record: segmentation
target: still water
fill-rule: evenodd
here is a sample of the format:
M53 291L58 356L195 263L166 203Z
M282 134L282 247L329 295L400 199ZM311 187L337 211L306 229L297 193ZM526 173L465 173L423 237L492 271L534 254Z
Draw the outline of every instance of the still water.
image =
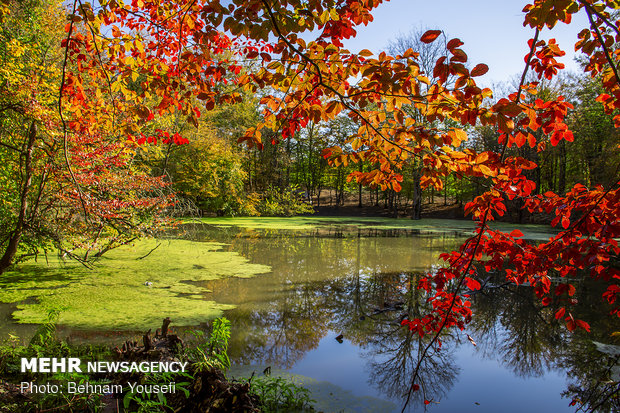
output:
M292 375L314 392L318 411L400 412L413 370L426 343L398 324L403 317L421 315L426 311L425 298L414 286L418 278L438 263L439 254L458 247L466 236L464 231L387 230L328 227L303 231L204 228L194 233L194 237L226 242L230 250L240 253L254 263L271 266L272 272L250 279L230 278L206 283L212 292L210 299L237 307L224 313L233 325L230 352L236 374L249 376L253 370L259 375L267 366L276 372ZM463 332L455 331L444 337L442 348L423 360L419 391L415 393L409 411L460 412L570 412L576 409L568 405L575 396L583 400L597 397L601 386L591 385L609 376L609 369L616 371L610 360L618 361L617 346L606 352L597 351L595 342L610 342L610 333L618 330L617 321L606 315L595 285L582 284L578 313L594 328L591 334L571 334L553 322L554 308L542 309L529 288L502 286L491 277L484 292L472 296L474 320ZM476 343L475 347L467 337L467 333Z
M463 221L425 221L414 224L403 220L373 226L371 221L343 225L342 219L285 229L189 224L182 227L174 238L222 243L207 257L221 267L240 268L239 255L261 271L248 277L201 278L197 272L213 270L188 256L185 263L194 273L183 285L171 284L179 291L195 291L191 298L215 303L225 309L223 313L233 323L229 351L233 366L231 374L238 377L262 374L265 369L289 377L312 391L317 412L400 412L415 367L427 342L400 326L402 318L420 316L429 311L424 294L414 287L421 275L438 264L440 253L457 249L472 227ZM419 391L414 394L408 411L457 412L574 412L569 403L576 397L601 411L619 411L618 390L620 349L611 334L620 330L617 320L607 315L598 285L579 281L576 314L592 326L592 333L569 333L555 322L553 305L543 309L529 288L503 285L500 275L487 274L485 288L471 297L474 318L464 331L453 331L443 337L441 350L432 351L421 363ZM173 276L186 281L190 272L166 270L156 279L152 265L136 276L134 268L123 282L118 271L112 278L94 274L89 279L93 285L111 279L124 283L124 287L152 297L157 290L143 286L144 279L151 280L164 291L173 291L162 284ZM133 332L59 326L62 334L76 340L119 342ZM0 333L12 331L25 338L36 326L14 323L16 304L1 304L0 309ZM545 230L541 227L522 227L526 237L545 239ZM27 274L18 274L24 289L41 287L40 278L27 279ZM169 248L157 265L171 261L177 269L182 265L171 257ZM153 307L169 313L174 309L161 305ZM186 308L180 308L176 317L188 316ZM112 287L97 284L98 292ZM158 320L170 314L153 314ZM160 247L149 258L163 252ZM616 397L605 398L615 390Z

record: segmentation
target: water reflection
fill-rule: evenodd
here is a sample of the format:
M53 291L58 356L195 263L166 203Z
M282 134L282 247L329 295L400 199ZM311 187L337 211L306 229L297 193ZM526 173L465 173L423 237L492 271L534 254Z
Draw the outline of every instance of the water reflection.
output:
M266 230L259 231L231 228L222 229L188 226L184 232L190 239L217 241L227 244L224 248L242 254L252 263L270 265L272 272L248 279L231 278L202 283L211 291L204 298L223 304L235 304L236 308L226 313L233 326L230 348L231 358L237 364L274 366L309 375L321 369L328 372L321 380L331 381L352 391L358 388L356 395L380 397L401 404L416 365L427 342L400 326L403 316L415 317L429 311L425 295L415 287L421 274L437 263L440 253L457 248L463 238L460 232L433 233L403 230L358 229L351 231L329 226L302 232ZM423 400L430 400L432 412L474 411L478 412L575 411L567 405L575 398L586 405L583 411L619 412L618 384L620 351L617 346L602 347L596 343L615 344L609 334L620 329L616 319L608 316L600 298L603 291L594 282L580 281L576 315L590 323L593 333L569 333L553 319L559 303L543 308L528 287L505 287L500 279L491 278L483 291L471 296L475 316L465 332L456 331L443 338L443 347L423 360L420 376L421 391L415 393L411 409L424 408ZM103 340L118 343L123 333L62 330L75 341ZM27 329L33 326L13 326L10 316L13 307L0 307L0 328ZM474 349L464 333L471 335L478 344ZM341 335L345 343L339 345L334 338ZM309 363L316 363L313 369L306 368Z
M455 248L460 243L457 234L438 234L370 233L322 230L314 233L291 237L290 233L242 231L234 234L217 232L208 234L212 238L230 242L229 248L246 256L251 262L270 265L273 272L257 278L217 280L206 284L213 291L209 298L224 303L237 304L238 308L227 313L233 324L231 356L238 364L265 364L290 369L333 331L357 346L370 384L384 397L399 401L410 384L411 376L426 343L399 325L400 320L407 314L413 317L428 312L426 298L415 286L421 273L437 262L439 253ZM617 398L606 398L615 388L605 387L605 375L613 358L598 351L591 340L609 342L614 320L604 315L597 286L582 285L578 316L590 322L594 332L588 335L567 333L554 319L555 307L542 308L528 287L508 287L491 281L483 292L471 296L475 316L467 331L478 342L477 355L492 360L525 380L565 371L570 380L561 400L559 394L547 394L553 401L551 409L571 411L566 405L575 397L602 411L613 411L618 408ZM443 348L423 360L420 377L421 391L414 393L419 405L424 400L440 401L451 398L450 393L462 374L456 357L463 346L472 346L458 331L454 337L443 337ZM433 406L434 411L442 411L442 406Z
M579 289L579 301L575 313L576 317L588 320L593 328L590 334L582 332L570 333L555 321L554 315L560 304L542 307L528 287L505 287L475 295L474 306L476 316L470 326L483 340L481 346L485 357L494 358L513 371L517 376L525 378L538 377L553 369L565 370L569 380L568 389L561 394L570 401L577 400L577 406L583 405L582 411L620 411L620 400L608 396L619 391L618 378L611 384L609 375L620 366L620 347L614 345L610 354L604 354L594 343L598 341L609 342L611 333L618 328L616 320L608 314L610 309L601 300L602 291L596 283L583 279Z
M489 288L473 296L473 306L476 315L469 327L475 332L476 336L483 338L480 342L480 347L485 357L496 359L504 365L510 367L517 376L525 378L530 377L539 377L554 366L550 364L560 350L566 338L563 334L566 330L555 323L551 323L548 309L543 313L535 296L527 287L505 287Z

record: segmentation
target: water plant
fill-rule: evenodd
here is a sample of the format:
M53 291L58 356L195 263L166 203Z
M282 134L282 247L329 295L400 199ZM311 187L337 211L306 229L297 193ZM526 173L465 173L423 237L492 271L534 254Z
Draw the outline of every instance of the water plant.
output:
M311 398L311 394L309 390L295 383L292 379L288 379L280 376L272 376L266 373L265 375L249 379L251 393L259 397L261 411L267 413L298 412L311 412L315 411L311 404L316 401Z
M227 353L230 336L230 321L223 317L214 320L212 324L212 330L205 339L207 332L200 330L190 330L190 334L197 339L197 343L186 350L186 354L188 359L193 362L194 369L198 371L203 371L214 368L226 371L230 366L230 361Z

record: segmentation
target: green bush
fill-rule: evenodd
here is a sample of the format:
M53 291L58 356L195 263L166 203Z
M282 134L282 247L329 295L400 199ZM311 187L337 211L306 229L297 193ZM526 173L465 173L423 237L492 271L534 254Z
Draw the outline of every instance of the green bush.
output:
M256 208L261 216L290 216L310 213L314 213L312 206L304 200L300 194L300 190L295 186L285 188L281 188L270 186L261 196Z

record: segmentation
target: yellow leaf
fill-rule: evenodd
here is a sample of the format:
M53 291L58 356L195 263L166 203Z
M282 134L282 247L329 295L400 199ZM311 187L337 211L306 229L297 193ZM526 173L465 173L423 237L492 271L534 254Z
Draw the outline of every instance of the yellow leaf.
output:
M485 165L479 165L479 167L481 171L484 175L490 176L494 176L494 175L491 169Z
M484 153L480 153L476 158L475 163L479 164L483 163L490 158L486 152L482 152Z

